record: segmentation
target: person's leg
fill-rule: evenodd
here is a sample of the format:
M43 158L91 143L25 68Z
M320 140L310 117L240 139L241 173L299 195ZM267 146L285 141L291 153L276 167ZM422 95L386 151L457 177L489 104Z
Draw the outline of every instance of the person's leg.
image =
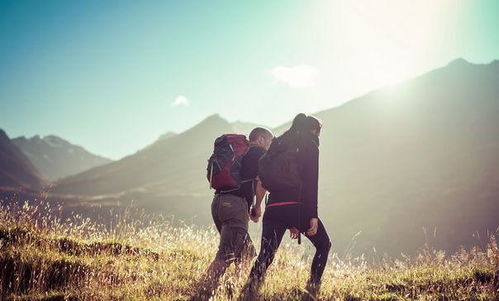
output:
M286 230L286 226L284 224L277 222L264 220L263 227L260 252L256 261L250 273L248 281L244 288L240 299L245 300L253 300L254 296L258 291L265 277L266 272L273 260L276 252L282 240L282 238Z
M253 242L248 232L249 225L249 212L248 203L241 197L241 202L237 202L239 205L238 209L232 214L231 223L234 227L237 227L244 230L242 242L235 246L236 248L235 259L235 263L238 267L238 270L240 270L240 266L244 265L249 264L256 255L256 250L254 246Z
M257 256L256 251L256 250L252 241L248 233L246 233L245 239L244 239L242 251L241 250L240 256L237 257L235 261L238 276L240 276L242 272L245 272L251 263L252 259Z
M313 295L317 294L320 287L322 277L328 258L329 251L331 247L330 239L324 226L320 218L318 224L318 229L317 233L313 236L306 236L312 243L316 247L316 252L312 262L310 278L309 278L307 286L307 290Z
M217 224L221 225L220 230L220 242L216 257L210 265L200 283L200 288L197 295L192 298L192 300L205 300L212 296L219 283L221 277L232 262L240 259L243 253L251 253L252 244L248 241L249 237L247 232L249 219L247 202L240 197L228 194L219 195L212 207L212 212L217 229L219 228Z

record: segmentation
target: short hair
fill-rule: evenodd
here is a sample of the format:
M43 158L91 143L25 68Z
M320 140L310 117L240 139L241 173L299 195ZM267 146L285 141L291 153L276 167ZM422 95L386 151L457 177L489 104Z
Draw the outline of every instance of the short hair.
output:
M265 128L261 127L256 127L250 132L249 137L249 141L252 142L256 141L259 137L264 137L272 138L273 136L272 132L269 130Z

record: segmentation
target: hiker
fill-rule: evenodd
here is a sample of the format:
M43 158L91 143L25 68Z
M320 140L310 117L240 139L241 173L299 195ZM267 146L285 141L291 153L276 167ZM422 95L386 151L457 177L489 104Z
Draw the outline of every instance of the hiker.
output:
M211 207L213 220L220 235L219 247L215 258L207 270L203 278L200 282L198 292L190 300L207 300L212 296L218 285L219 280L229 265L233 262L240 264L244 262L248 263L256 256L256 252L248 233L248 225L250 217L253 222L258 222L261 215L261 204L266 192L257 178L258 170L258 162L260 158L270 146L273 136L270 130L260 127L251 130L249 137L249 144L244 135L225 135L218 138L215 143L215 151L209 161L208 172L208 177L210 181L210 186L216 188L215 194ZM240 178L238 183L237 179L231 179L235 176ZM252 207L253 201L256 195L256 201Z
M274 139L268 151L260 160L259 176L263 185L270 193L263 218L263 227L260 253L250 273L249 278L240 296L240 300L257 300L257 295L266 273L267 269L272 262L286 230L290 228L290 236L294 239L299 239L302 232L317 249L312 263L310 276L307 285L305 298L315 297L318 293L320 287L322 275L326 265L331 244L329 237L323 224L318 217L318 193L319 137L321 126L320 121L314 117L299 113L294 119L291 127L282 135Z

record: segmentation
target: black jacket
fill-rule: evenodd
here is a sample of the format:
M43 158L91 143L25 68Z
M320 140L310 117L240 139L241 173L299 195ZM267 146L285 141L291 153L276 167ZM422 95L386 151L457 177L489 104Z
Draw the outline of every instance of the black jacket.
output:
M307 133L299 135L295 134L283 134L286 135L295 135L294 139L299 147L298 158L300 166L300 172L302 179L302 188L288 189L281 191L274 191L270 193L268 204L291 201L297 201L302 203L301 210L301 218L308 219L318 217L318 185L319 163L319 139L317 136ZM268 207L271 208L280 208L278 207Z

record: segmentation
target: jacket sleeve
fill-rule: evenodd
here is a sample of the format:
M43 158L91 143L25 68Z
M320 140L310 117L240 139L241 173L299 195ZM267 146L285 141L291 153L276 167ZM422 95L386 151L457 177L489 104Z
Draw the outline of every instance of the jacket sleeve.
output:
M303 145L302 150L302 179L303 183L302 190L302 199L304 203L304 211L305 215L309 218L318 218L318 186L319 164L319 148L314 142L310 141L310 142Z

